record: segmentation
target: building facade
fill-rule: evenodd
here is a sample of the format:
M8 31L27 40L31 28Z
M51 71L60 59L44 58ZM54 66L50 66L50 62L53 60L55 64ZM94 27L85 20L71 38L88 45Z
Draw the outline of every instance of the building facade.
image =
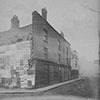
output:
M71 53L71 78L78 78L79 74L79 63L78 52L75 50L74 49Z
M36 88L46 86L57 83L69 80L70 78L71 80L71 51L70 44L66 39L65 41L64 35L63 33L59 33L48 23L47 18L47 11L44 7L42 10L42 15L41 15L36 11L35 10L32 14L32 24L22 27L18 27L20 26L19 24L20 22L17 16L15 14L11 20L11 29L7 31L3 32L0 33L0 42L1 48L7 48L7 47L11 49L10 52L11 53L10 58L13 58L12 60L10 59L10 65L9 63L10 70L10 74L13 69L14 70L13 73L18 73L16 74L15 75L15 80L13 77L12 73L9 79L10 79L9 86L14 86L10 84L13 83L15 84L16 82L17 87L26 88L30 88L34 87ZM9 53L6 49L1 50L0 59L5 55L8 56L10 54ZM22 47L23 48L19 51L17 50L18 48L18 45L21 45L20 48ZM5 54L1 54L3 50L6 50ZM3 77L3 79L7 79L8 78ZM12 48L14 46L14 52ZM1 75L1 81L2 79L2 73ZM3 64L6 66L7 66L7 64ZM25 69L26 65L28 67ZM20 70L17 70L17 66L18 68ZM7 54L6 52L8 52L8 55ZM13 64L11 63L12 61L13 63ZM13 82L13 78L14 80L14 82ZM16 48L17 46L17 49L15 49ZM2 59L1 62L2 64ZM25 56L26 54L26 58ZM12 69L11 68L12 65Z

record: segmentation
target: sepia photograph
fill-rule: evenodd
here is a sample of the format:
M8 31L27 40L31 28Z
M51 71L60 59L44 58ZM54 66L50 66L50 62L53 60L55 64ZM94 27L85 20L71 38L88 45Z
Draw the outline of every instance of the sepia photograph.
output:
M100 96L100 9L99 5L100 1L98 0L0 0L0 100L99 100Z

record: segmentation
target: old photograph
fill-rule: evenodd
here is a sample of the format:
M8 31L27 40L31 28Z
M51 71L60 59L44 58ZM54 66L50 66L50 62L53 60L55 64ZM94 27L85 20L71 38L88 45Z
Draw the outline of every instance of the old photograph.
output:
M100 36L100 21L99 16L100 18L99 0L0 0L0 100L59 100L99 100L100 94Z

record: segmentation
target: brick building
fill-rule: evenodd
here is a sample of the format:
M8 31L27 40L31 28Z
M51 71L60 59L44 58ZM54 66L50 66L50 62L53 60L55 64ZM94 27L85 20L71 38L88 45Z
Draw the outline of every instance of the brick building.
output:
M44 7L42 10L42 15L41 15L36 11L35 10L32 14L32 24L22 27L21 28L19 24L20 22L17 16L15 14L11 20L11 29L0 33L0 48L5 48L7 49L2 49L1 53L0 54L0 58L2 58L2 51L4 50L7 52L8 52L7 46L8 47L11 53L10 57L12 57L14 61L10 61L9 67L11 65L13 66L12 70L10 67L12 73L17 73L16 75L17 83L18 87L23 87L25 88L34 86L37 87L41 87L57 83L69 80L71 75L71 51L70 44L64 37L63 31L61 34L59 33L48 23L47 18L47 11ZM20 70L21 66L23 66L22 68L22 72L24 69L23 75L20 75L20 72L16 70L19 68ZM18 45L21 45L19 46L20 48L22 47L19 52ZM28 67L25 70L24 65ZM7 66L7 62L6 64L3 63L3 65ZM10 77L11 82L12 84L12 77ZM21 83L21 79L23 80L22 85ZM17 68L16 66L15 68L17 62L18 64ZM10 49L13 48L14 48L14 50ZM5 53L6 56L8 54L6 53ZM25 55L28 54L28 57ZM14 59L15 54L16 56L15 58ZM17 57L18 54L18 59L16 58ZM3 61L0 61L1 64L2 62ZM23 58L27 57L26 58L26 59ZM10 63L13 62L13 64ZM25 64L22 63L25 62ZM14 62L15 60L15 64ZM0 67L1 69L1 65Z

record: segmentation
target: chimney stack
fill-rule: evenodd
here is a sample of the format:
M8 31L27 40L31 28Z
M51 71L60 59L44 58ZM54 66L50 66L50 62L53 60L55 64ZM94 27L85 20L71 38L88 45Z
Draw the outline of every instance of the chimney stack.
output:
M47 19L47 12L46 8L42 8L42 16L46 21Z
M11 29L14 29L19 28L19 24L20 22L18 18L18 16L14 15L11 20Z
M62 30L61 32L61 36L64 37L64 34Z

